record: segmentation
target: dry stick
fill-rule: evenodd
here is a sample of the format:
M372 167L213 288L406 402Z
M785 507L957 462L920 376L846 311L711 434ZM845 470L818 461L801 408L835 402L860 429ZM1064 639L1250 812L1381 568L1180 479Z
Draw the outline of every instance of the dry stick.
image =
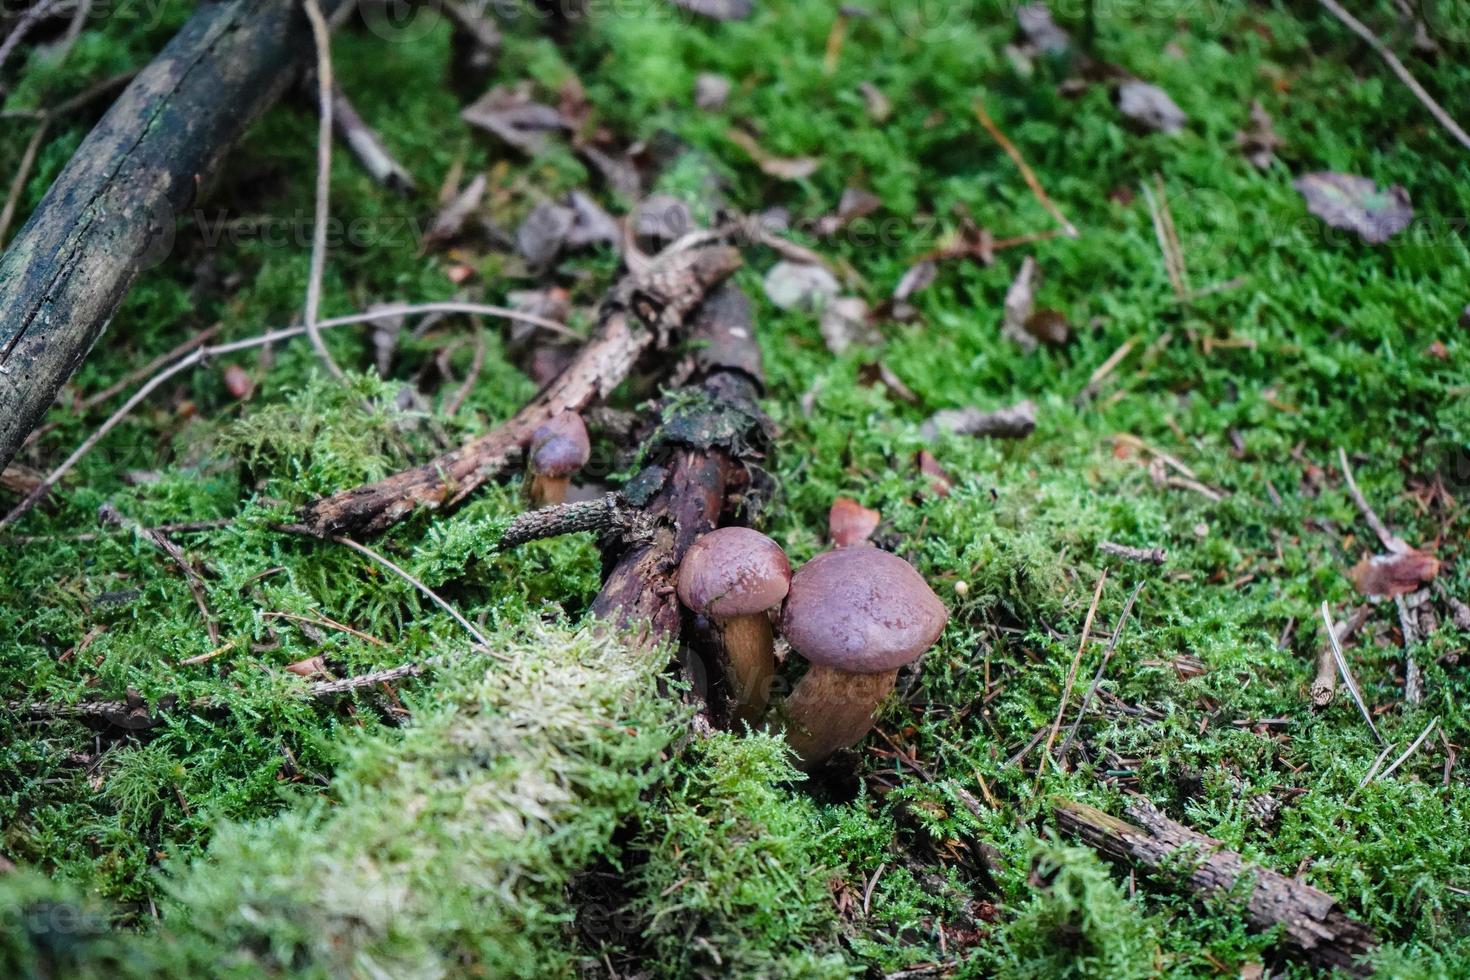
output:
M1161 250L1167 274L1176 297L1179 301L1188 301L1189 291L1182 266L1182 258L1176 253L1177 243L1169 234L1172 224L1172 219L1166 220L1164 216L1166 205L1161 205L1146 182L1141 182L1140 187L1148 206L1157 241Z
M1086 645L1090 637L1090 631L1103 589L1108 576L1108 570L1106 566L1099 577L1093 598L1084 622L1078 649L1067 676L1057 713L1046 740L1043 751L1043 762L1050 757L1052 746L1059 731ZM1044 766L1039 766L1037 772L1038 783L1044 770Z
M317 354L334 377L340 380L345 379L345 374L330 354L320 334L318 322L326 254L326 237L329 206L332 137L333 85L329 27L316 0L303 0L304 9L310 22L317 55L317 73L319 104L319 117L316 191L312 249L304 315L306 332Z
M980 122L989 133L1018 167L1026 183L1041 204L1062 227L1068 237L1077 238L1079 233L1073 224L1068 221L1046 193L1039 180L1015 146L1005 135L985 110L982 100L976 99L974 110Z
M1421 745L1439 723L1439 718L1435 717L1403 753L1385 770L1376 778L1385 779L1400 767Z
M332 118L336 131L371 177L380 185L403 194L411 194L415 189L415 183L410 173L389 152L377 132L365 122L339 86L334 84L332 94Z
M198 348L155 375L141 387L25 498L0 521L0 530L11 525L35 506L64 475L68 472L104 437L154 391L172 377L201 363L211 357L269 345L306 335L306 327L289 327L275 330L243 340ZM369 322L401 315L414 315L432 313L459 313L494 316L525 322L571 336L577 335L554 321L502 307L453 301L383 307L370 311L324 320L318 323L319 330Z
M104 521L129 530L145 538L168 557L182 572L203 620L212 647L219 648L221 640L218 627L207 603L207 590L203 579L179 546L163 532L146 528L135 520L125 515L110 504L104 504L100 515Z
M1356 483L1348 458L1344 450L1340 446L1338 450L1340 464L1350 495L1366 521L1387 551L1398 554L1412 550L1404 540L1392 533L1382 521L1368 502Z
M451 605L418 579L389 559L372 549L344 536L335 536L331 540L346 546L380 564L412 586L418 591L437 605L466 630L485 650L489 653L489 642L476 627Z
M6 239L32 168L51 125L52 118L48 115L41 120L26 147L19 162L3 207L0 211L0 248L4 245Z
M1321 603L1321 612L1326 628L1329 640L1342 680L1379 745L1385 744L1385 740L1379 732L1365 703L1349 668L1346 659L1338 642L1336 630L1326 600Z
M1404 650L1405 672L1404 693L1406 702L1412 705L1417 705L1423 702L1423 679L1421 669L1410 652L1412 648L1422 637L1417 624L1417 614L1412 615L1403 596L1395 595L1394 600L1400 621Z
M281 611L269 611L262 614L262 618L281 618L305 624L323 627L350 634L380 647L388 647L387 643L381 639L329 618L323 617L319 619Z
M0 68L4 67L10 56L19 46L26 36L42 19L48 15L56 4L56 0L40 0L34 6L30 7L17 23L9 35L0 44ZM4 94L5 88L0 85L0 95Z
M1118 644L1133 607L1145 584L1141 580L1135 587L1127 600L1090 685L1081 702L1077 716L1057 753L1065 765L1068 749L1076 736L1089 705L1099 686L1106 667Z
M1205 899L1241 903L1245 919L1253 931L1277 930L1278 941L1286 954L1323 968L1339 970L1350 975L1364 975L1372 970L1362 961L1379 943L1371 928L1345 914L1333 897L1309 885L1247 860L1218 841L1170 819L1142 797L1129 801L1120 820L1090 806L1063 799L1053 800L1056 825L1110 858L1180 884L1191 893Z
M1340 21L1371 47L1429 111L1434 118L1466 149L1470 149L1470 136L1439 104L1420 84L1392 51L1368 28L1334 0L1320 0L1321 4Z

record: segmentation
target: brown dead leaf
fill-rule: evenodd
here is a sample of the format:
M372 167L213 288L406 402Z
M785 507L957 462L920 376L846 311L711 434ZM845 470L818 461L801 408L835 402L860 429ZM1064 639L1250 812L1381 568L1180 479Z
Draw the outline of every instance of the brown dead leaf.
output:
M577 212L570 208L553 202L545 201L536 206L523 220L516 233L516 249L533 269L543 269L551 265L562 251L577 220Z
M953 479L932 454L926 450L920 450L916 455L916 464L921 474L927 478L932 492L939 497L948 497L953 486Z
M893 292L892 299L897 302L905 302L913 295L925 289L933 283L937 276L937 265L933 260L925 259L910 267L900 279Z
M809 177L820 167L820 160L810 157L785 158L773 155L766 151L753 136L740 129L732 128L726 133L729 139L744 150L757 164L762 171L768 175L780 179L794 181Z
M1250 106L1249 125L1236 133L1236 143L1243 154L1252 165L1261 170L1269 169L1278 149L1284 145L1284 141L1274 131L1273 120L1258 100Z
M437 215L420 243L425 251L454 240L460 236L469 218L480 208L488 183L486 175L482 173L476 176L468 185L453 196Z
M829 509L829 538L835 549L869 544L869 539L881 521L881 515L878 511L867 508L850 498L838 496Z
M329 676L328 666L323 656L317 655L286 665L285 669L292 673L305 678L317 678Z
M1362 559L1348 573L1361 593L1372 596L1392 597L1413 592L1437 576L1441 564L1434 555L1412 549L1405 552L1378 555Z
M1037 340L1027 331L1025 326L1034 309L1034 291L1038 280L1037 265L1033 257L1027 255L1007 291L1003 304L1002 335L1029 353L1037 347Z
M528 153L536 153L544 147L550 134L569 131L568 123L555 108L532 101L529 82L513 86L501 85L493 87L474 103L462 111L461 117L466 123L489 131L511 146Z
M858 382L865 386L883 385L892 396L908 404L918 404L920 400L917 394L898 377L885 362L879 360L860 365L858 372Z
M577 217L567 237L567 244L575 249L595 244L607 243L615 245L621 243L621 229L616 220L590 197L583 192L574 190L568 194L567 201Z
M1071 337L1071 322L1064 313L1054 309L1045 308L1034 311L1027 319L1023 327L1027 333L1041 343L1051 346L1064 346Z
M1381 244L1411 224L1414 212L1407 191L1397 184L1383 191L1370 179L1354 175L1332 172L1312 172L1298 178L1292 184L1306 200L1309 211L1331 227L1354 232L1367 244Z
M859 188L849 187L843 191L836 211L817 220L815 230L819 235L828 236L835 234L853 221L871 214L883 206L882 200L870 192Z

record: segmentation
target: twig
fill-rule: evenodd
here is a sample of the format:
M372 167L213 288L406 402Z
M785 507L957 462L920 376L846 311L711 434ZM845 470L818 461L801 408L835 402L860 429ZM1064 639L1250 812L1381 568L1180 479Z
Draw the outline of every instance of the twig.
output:
M608 397L622 382L644 350L665 342L710 289L740 266L740 252L729 246L688 247L682 240L664 250L644 272L630 274L614 288L604 302L598 326L569 365L534 398L500 426L427 463L392 475L375 483L348 489L312 502L299 512L300 529L323 538L339 533L368 534L381 532L421 508L433 509L456 504L516 461L537 427L564 410L582 411L596 399Z
M26 147L18 164L8 193L3 206L0 210L0 247L4 246L12 222L17 210L32 168L51 125L52 118L48 115L41 120Z
M374 550L347 537L338 535L331 540L344 545L378 563L405 581L447 613L469 633L486 652L491 652L489 642L478 629L450 604L418 579L389 559Z
M1182 254L1174 228L1173 219L1168 207L1161 179L1156 173L1155 177L1158 188L1158 198L1145 181L1139 185L1149 209L1157 240L1163 256L1167 274L1176 297L1180 302L1187 302L1192 294L1188 282Z
M1357 706L1375 739L1380 745L1385 744L1385 740L1379 732L1365 703L1350 670L1337 638L1336 630L1326 600L1321 603L1321 613L1326 627L1329 640L1344 685Z
M1344 450L1340 446L1338 450L1340 464L1349 493L1365 520L1378 537L1387 551L1398 554L1412 550L1404 540L1392 533L1382 521L1368 502L1356 483L1348 458Z
M1138 338L1132 336L1126 340L1101 364L1092 372L1087 383L1075 398L1079 403L1091 397L1098 389L1101 383L1127 356L1136 344Z
M1133 607L1145 584L1141 580L1135 587L1127 600L1092 680L1081 702L1077 716L1057 753L1065 765L1068 750L1078 731L1089 705L1099 686L1106 667L1118 644Z
M1155 565L1164 565L1167 559L1167 550L1161 547L1143 548L1128 546L1108 541L1100 541L1097 547L1099 551L1126 560Z
M179 546L163 532L143 527L140 523L124 514L110 503L105 503L99 511L99 516L103 522L127 529L145 538L166 555L181 571L199 610L212 646L217 648L221 644L218 627L207 603L207 591L202 578Z
M652 532L641 510L627 505L620 494L609 493L600 499L551 506L529 511L517 516L507 527L495 543L497 550L509 550L531 541L573 533L617 528L627 540L645 539Z
M303 0L304 9L310 22L317 55L317 73L319 108L319 118L317 153L317 171L312 249L304 315L306 332L319 357L332 375L339 380L345 379L345 374L332 357L320 334L318 322L326 254L327 223L329 214L330 176L333 124L333 81L330 48L330 29L316 0Z
M19 46L31 30L50 13L58 0L39 0L29 8L16 24L9 35L0 44L0 70L4 67L10 56ZM5 95L5 87L0 84L0 96Z
M1417 705L1423 702L1423 680L1422 673L1411 652L1413 647L1422 638L1417 623L1417 614L1412 614L1403 595L1395 595L1394 600L1400 621L1404 652L1405 674L1404 695L1407 703Z
M0 520L0 529L7 527L29 512L62 477L68 472L104 437L154 391L175 375L192 368L211 357L269 345L306 335L306 327L291 327L274 330L251 338L196 349L155 375L141 387L73 452L70 456L48 474L38 487ZM574 336L566 327L550 320L502 307L459 302L437 302L417 305L385 306L369 311L321 321L318 326L321 330L364 323L397 316L436 313L459 313L494 316L520 321Z
M411 174L390 154L378 133L365 122L338 85L332 86L332 118L336 131L376 183L401 194L411 194L416 186Z
M1435 119L1466 149L1470 149L1470 135L1458 124L1420 84L1398 58L1372 31L1334 0L1320 0L1321 4L1340 21L1373 49L1428 110Z
M282 611L268 611L262 614L262 618L280 618L315 626L319 626L346 633L364 640L380 647L388 647L386 642L372 635L326 617L314 618Z
M1385 779L1395 771L1417 750L1439 723L1439 718L1435 717L1404 752L1385 770L1376 778Z
M984 107L983 100L977 99L974 106L974 110L981 124L1017 166L1029 188L1040 203L1061 226L1068 237L1077 238L1079 233L1073 224L1068 221L1046 193L1039 180L1015 146L998 127Z
M1330 703L1335 694L1338 676L1338 669L1331 642L1323 644L1319 650L1316 662L1316 673L1310 688L1310 697L1316 707L1321 708ZM1368 606L1359 606L1349 618L1336 626L1336 638L1339 644L1343 643L1365 624L1370 611Z
M1108 574L1106 566L1099 577L1093 597L1083 625L1078 648L1067 675L1057 713L1046 740L1043 751L1043 763L1050 754L1055 738L1059 732L1062 721L1089 638L1092 624ZM1038 767L1037 778L1039 782L1045 766Z
M477 323L473 335L473 352L472 363L464 379L442 411L445 416L452 417L457 414L476 383L482 370L486 354L486 343Z

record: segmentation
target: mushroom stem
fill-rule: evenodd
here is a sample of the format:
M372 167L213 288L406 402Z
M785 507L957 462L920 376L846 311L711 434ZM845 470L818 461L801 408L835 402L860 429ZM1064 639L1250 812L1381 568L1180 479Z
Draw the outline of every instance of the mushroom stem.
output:
M557 505L565 502L570 484L570 477L533 474L529 494L533 506L538 507Z
M854 673L813 664L796 686L791 695L777 710L785 726L785 739L799 757L798 767L804 770L814 768L840 749L856 744L871 730L877 708L895 686L897 669L879 673Z
M773 631L767 613L759 613L732 617L716 621L724 646L724 672L736 704L733 719L755 725L763 715L768 701L775 670Z

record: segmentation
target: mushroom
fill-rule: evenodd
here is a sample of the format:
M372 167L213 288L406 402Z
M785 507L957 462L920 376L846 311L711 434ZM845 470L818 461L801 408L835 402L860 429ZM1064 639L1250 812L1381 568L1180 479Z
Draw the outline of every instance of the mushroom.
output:
M570 476L585 465L590 457L590 441L582 417L574 411L566 410L553 417L534 430L529 446L530 472L530 497L534 507L559 504L565 501L570 481Z
M791 580L790 562L778 544L759 532L743 527L724 527L705 534L689 548L678 571L677 592L683 605L710 620L722 639L725 673L736 704L735 719L756 722L764 712L775 670L773 635L768 611L777 608L786 596Z
M795 572L779 621L781 633L795 650L808 660L811 667L778 710L783 717L786 738L806 769L818 765L837 750L855 744L871 729L877 708L894 687L898 669L917 658L938 639L949 612L917 571L906 561L888 552L871 547L838 549L818 555Z

